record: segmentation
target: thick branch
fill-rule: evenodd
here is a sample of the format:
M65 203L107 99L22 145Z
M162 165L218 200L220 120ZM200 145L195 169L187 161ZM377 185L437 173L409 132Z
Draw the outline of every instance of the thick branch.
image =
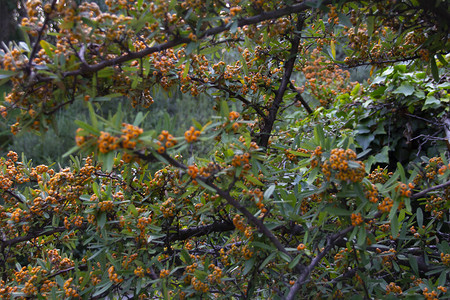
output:
M263 127L260 134L259 141L259 145L265 148L267 147L269 139L278 111L283 100L283 97L290 81L295 62L297 56L300 39L300 34L296 34L293 39L289 57L285 64L285 71L283 76L275 98L269 110L269 113L265 119ZM297 30L299 33L302 29L304 22L303 16L299 16L299 19L297 23Z
M67 230L65 227L59 227L49 230L42 230L30 233L24 236L17 237L9 240L1 240L0 243L2 249L6 248L5 247L14 245L21 242L28 241L37 237L44 235L50 235L56 233L63 232Z
M214 222L214 223L207 225L194 227L186 229L180 230L176 233L171 234L169 237L170 241L182 240L186 240L192 237L206 235L213 232L224 232L234 230L235 228L234 224L230 222Z

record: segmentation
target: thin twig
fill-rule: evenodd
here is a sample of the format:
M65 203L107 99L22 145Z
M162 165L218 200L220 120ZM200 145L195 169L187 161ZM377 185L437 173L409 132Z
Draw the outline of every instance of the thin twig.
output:
M422 197L435 190L441 189L446 187L449 186L450 186L450 181L448 181L442 184L431 187L422 191L418 193L413 194L410 198L413 199L417 199Z

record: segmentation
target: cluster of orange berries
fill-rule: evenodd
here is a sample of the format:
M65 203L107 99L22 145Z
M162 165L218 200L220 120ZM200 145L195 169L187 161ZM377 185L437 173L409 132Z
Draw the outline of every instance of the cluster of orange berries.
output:
M437 171L438 173L441 168L440 166L443 166L443 161L441 157L434 157L429 159L429 163L425 168L425 177L431 181L435 180L437 176Z
M318 100L322 106L327 107L335 100L337 95L348 93L352 90L355 85L356 84L349 81L350 77L350 73L339 68L333 64L329 60L325 60L318 49L314 49L310 54L311 59L307 61L301 71L304 73L306 80L305 85L298 90L302 92L307 88L313 96ZM306 56L309 53L305 53Z
M407 184L399 182L397 186L395 187L395 191L400 194L401 197L407 197L407 198L411 197L412 193L411 191L414 187L414 184L412 183Z
M246 226L244 222L242 217L238 214L236 214L233 219L233 223L236 228L237 229L242 232L244 232L246 228Z
M188 170L187 172L189 176L193 179L195 179L197 176L199 172L199 170L197 166L195 165L190 165L189 167L188 165Z
M215 283L219 284L221 283L221 279L223 275L222 269L218 267L213 264L210 264L208 267L209 270L213 272L207 276L208 280L208 281L213 284Z
M128 269L129 266L133 261L137 259L138 255L137 253L134 253L129 256L123 256L122 266L124 269Z
M197 140L201 133L199 130L195 130L195 129L192 125L189 130L185 132L184 136L185 136L186 141L189 143L193 142Z
M244 245L241 250L241 255L242 255L244 259L248 260L252 258L254 253L253 250L252 252L248 245Z
M101 153L107 153L111 151L116 150L121 147L125 149L129 149L131 150L135 148L137 143L137 138L143 133L143 129L136 126L130 124L122 123L122 130L121 128L122 135L118 136L114 136L107 132L101 131L100 135L97 139L98 148ZM93 136L86 136L85 132L82 128L78 128L77 130L75 139L78 146L82 146L87 140Z
M310 168L314 168L318 166L320 163L320 159L323 153L323 150L321 146L317 146L313 152L312 151L311 159Z
M390 282L386 287L386 294L394 293L397 294L402 294L402 290L400 286L396 285L394 282Z
M228 266L230 265L229 258L228 254L230 253L224 251L226 250L223 248L222 247L219 251L220 257L220 259L222 263L224 266Z
M328 24L335 24L335 25L339 24L339 20L338 15L336 11L336 7L331 5L329 6L330 10L328 13Z
M143 267L139 266L134 270L134 274L138 277L140 277L140 278L145 276L145 269L144 271Z
M430 290L426 287L422 289L423 296L424 296L426 300L438 300L438 292L434 290L432 291L428 291ZM445 293L447 292L447 288L442 286L438 286L437 288L440 292Z
M450 254L446 253L448 254L441 253L440 256L442 263L446 266L450 266Z
M363 219L360 213L354 214L353 212L351 215L351 224L354 226L358 226L362 224L364 220Z
M253 190L243 190L242 193L244 195L250 195L255 202L256 205L263 215L264 214L268 212L268 211L263 202L263 200L264 194L262 190L258 188L257 188Z
M241 155L235 155L232 159L231 165L234 167L243 166L244 166L244 169L248 169L250 168L249 161L250 157L250 153L245 153Z
M287 159L295 163L298 162L298 156L291 152L293 150L290 148L284 150L286 155ZM301 148L294 150L297 151L307 154L309 151L305 149Z
M390 212L391 209L393 205L393 200L391 198L387 197L385 197L382 202L378 205L378 210L383 213Z
M98 202L98 206L100 210L100 211L105 212L112 211L114 207L114 205L113 201L109 200L105 201Z
M240 117L240 115L239 113L235 111L231 111L229 114L228 118L230 122L233 122L232 126L232 127L235 132L239 129L240 125L238 122L234 122L236 120Z
M378 201L378 197L379 193L377 187L373 183L369 186L365 186L365 195L368 200L373 203L377 203Z
M117 284L122 282L123 280L123 278L119 278L117 273L115 272L115 268L116 267L112 266L108 269L108 276L110 280L110 281Z
M207 293L209 291L209 287L208 284L201 282L198 278L194 276L191 280L191 284L196 291L201 291L199 292Z
M84 216L74 216L71 221L66 215L64 219L64 220L64 224L66 229L70 229L72 226L72 224L77 227L82 227L83 223Z
M65 296L71 298L71 297L75 298L79 297L79 295L76 289L72 287L73 278L68 278L70 279L66 280L63 286L65 292Z
M166 269L162 269L160 272L160 273L159 277L162 278L167 278L165 277L169 276L170 272L170 270Z
M162 154L163 153L167 150L166 149L170 148L176 145L177 143L176 139L167 131L165 130L164 129L158 137L157 145L160 147L157 149L158 153Z
M439 168L438 173L440 175L444 175L445 172L450 169L450 164L449 162L448 166L444 165Z
M339 180L353 182L360 182L364 178L365 172L364 163L361 161L356 161L356 154L353 150L349 149L345 150L341 148L337 148L331 150L330 158L323 163L322 170L323 173L326 177L328 181L331 177L332 172L335 172L335 178ZM358 165L357 167L349 167L349 161Z
M174 202L174 198L170 197L160 205L160 210L162 213L164 218L174 217L176 206Z
M376 183L380 183L382 184L386 183L393 174L392 172L388 172L387 169L384 169L379 166L368 175L368 179L374 184Z
M391 248L387 251L380 251L382 250L378 248L377 247L376 252L379 253L382 259L383 264L388 266L391 267L392 267L392 262L393 260L397 260L396 254L396 250Z

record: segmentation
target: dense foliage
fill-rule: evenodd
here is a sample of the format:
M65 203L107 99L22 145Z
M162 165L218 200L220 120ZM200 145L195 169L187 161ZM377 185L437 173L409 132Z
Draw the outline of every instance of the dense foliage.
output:
M12 85L0 109L13 134L29 129L43 134L50 126L56 126L55 113L82 104L89 113L77 119L74 146L68 153L70 166L34 165L11 150L1 161L0 252L0 298L125 298L152 299L219 298L227 299L392 298L413 297L430 299L449 298L447 288L450 277L450 184L449 29L449 5L444 1L330 1L192 0L178 1L106 0L102 9L95 3L71 0L25 0L27 16L21 19L25 41L7 44L1 55L0 83ZM161 125L147 128L141 125L158 114L151 104L178 92L205 100L186 118L191 123L180 137ZM350 71L369 65L370 78L353 83ZM131 121L118 103L126 99L136 110ZM194 111L207 111L212 106L216 113L200 124ZM114 111L105 112L106 101Z

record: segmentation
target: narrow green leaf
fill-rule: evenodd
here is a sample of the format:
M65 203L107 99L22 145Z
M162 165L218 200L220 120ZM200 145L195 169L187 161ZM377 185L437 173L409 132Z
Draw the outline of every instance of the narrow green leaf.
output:
M417 258L412 255L408 255L408 257L409 263L415 275L418 276L419 274L419 272Z
M183 72L183 76L182 74L183 79L186 78L186 77L188 74L190 68L190 64L191 62L192 61L188 60L187 61L185 64L185 66Z
M434 57L431 57L430 60L430 66L432 75L434 80L437 82L440 80L438 67L437 66L436 61Z
M275 251L273 252L267 257L266 258L261 264L259 268L259 270L263 270L266 265L277 255L277 252Z
M289 264L288 267L289 269L293 269L294 267L298 265L299 262L302 257L302 254L298 254Z
M256 261L255 257L252 257L252 258L246 261L244 265L243 275L245 276L246 275L250 272L255 264L255 259Z
M108 281L103 285L98 286L103 288L98 289L92 296L93 297L99 296L100 295L107 291L113 284L113 282L112 281Z
M264 192L264 199L267 200L271 197L274 191L276 186L273 184L271 185L270 185L268 189Z
M264 184L256 178L252 176L249 174L250 175L246 175L245 178L250 182L256 185L263 186L264 186Z
M422 228L423 224L423 213L421 208L419 208L421 207L417 208L416 213L416 217L418 228Z
M336 49L334 40L333 39L330 43L331 52L333 60L337 59L336 58Z

